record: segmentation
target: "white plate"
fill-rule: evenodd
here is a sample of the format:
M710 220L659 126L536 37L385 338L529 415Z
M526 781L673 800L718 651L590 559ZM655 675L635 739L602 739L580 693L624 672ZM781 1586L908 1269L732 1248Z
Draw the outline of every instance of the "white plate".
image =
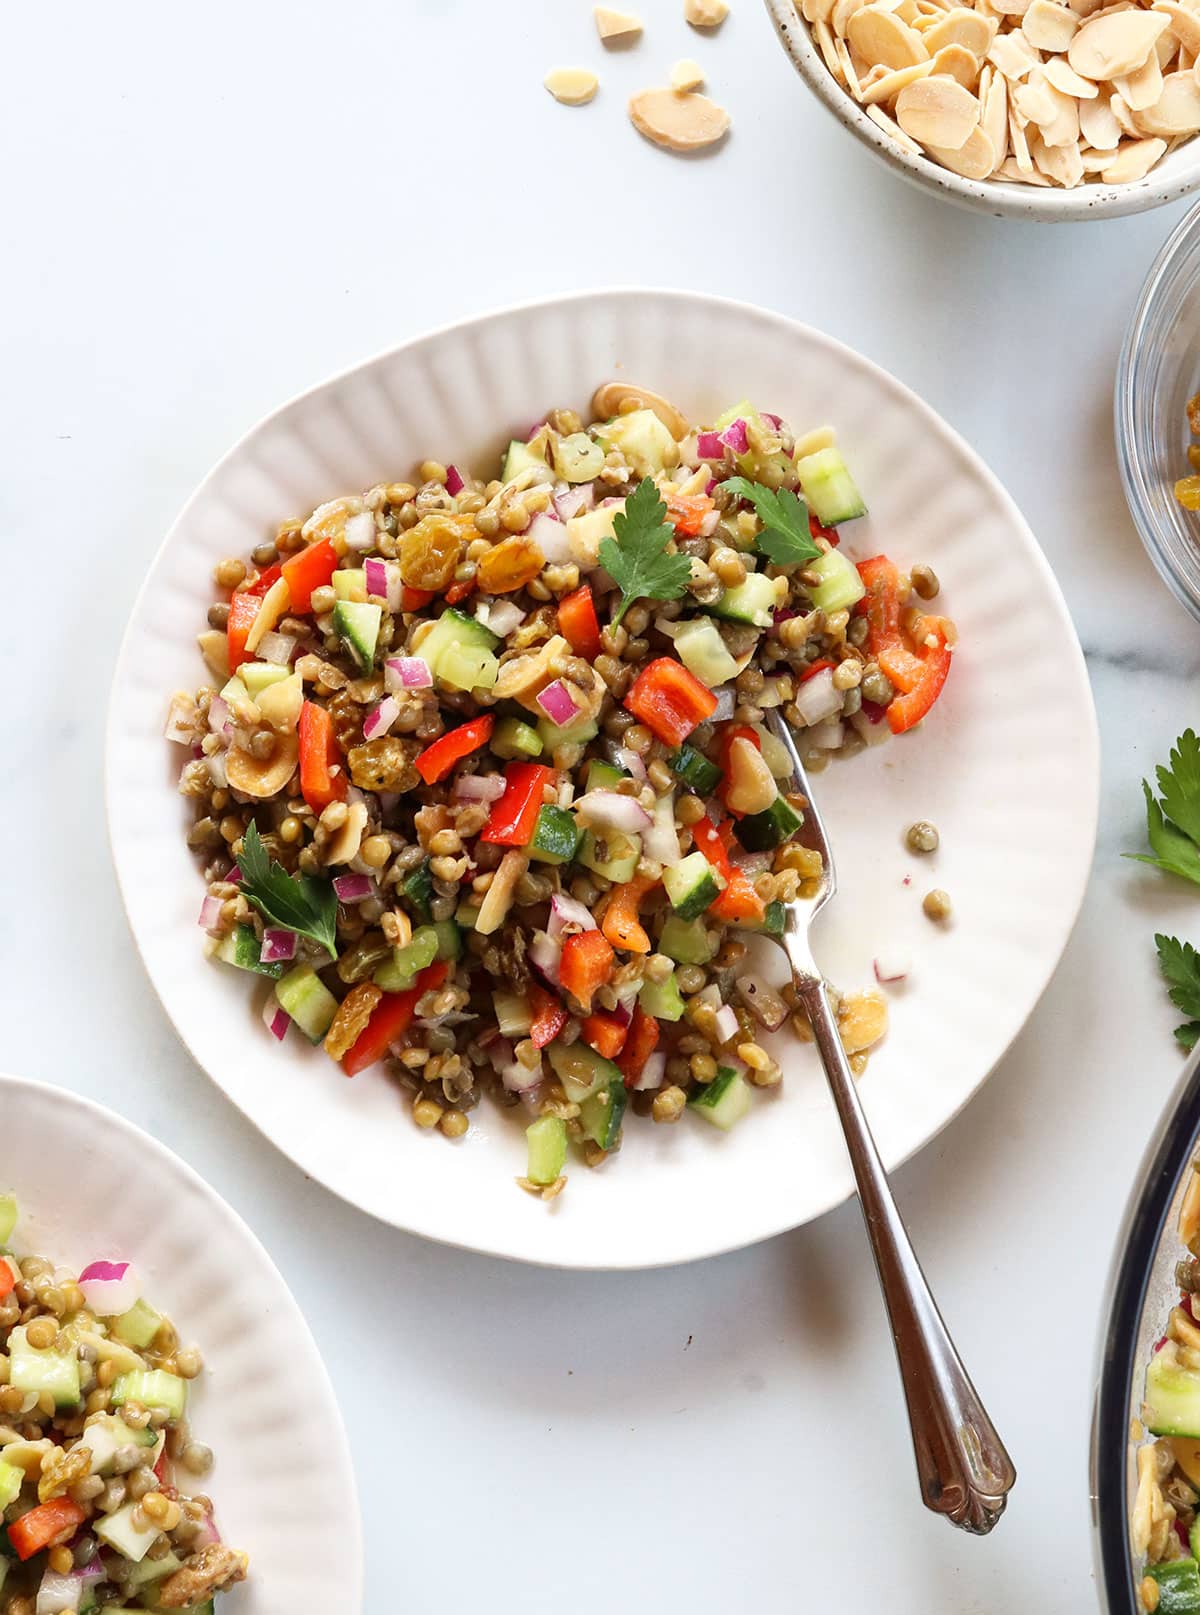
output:
M217 1459L202 1488L212 1499L224 1541L250 1554L249 1578L216 1600L221 1615L277 1615L284 1610L360 1611L362 1595L361 1528L347 1441L330 1383L306 1323L280 1274L247 1226L193 1171L154 1139L104 1108L67 1091L0 1074L0 1192L15 1192L21 1215L11 1244L18 1254L39 1254L77 1269L96 1258L130 1259L143 1276L147 1298L167 1312L186 1342L199 1346L206 1369L189 1393L189 1415L196 1437L212 1447Z
M912 393L852 351L780 316L704 296L619 290L566 298L476 319L406 344L303 395L260 424L213 470L177 519L135 605L115 676L107 749L107 796L114 858L135 937L162 1002L194 1056L238 1106L308 1173L371 1214L427 1236L520 1259L580 1267L638 1267L681 1261L737 1247L801 1223L839 1203L852 1189L843 1143L810 1048L791 1045L783 1091L764 1098L729 1137L688 1116L671 1128L630 1120L621 1154L597 1173L575 1165L565 1194L549 1208L513 1187L525 1153L515 1120L481 1105L460 1144L415 1129L398 1089L377 1071L349 1082L293 1035L280 1047L265 1037L246 977L203 962L197 918L203 887L183 837L189 811L173 790L181 755L160 739L169 693L204 681L194 641L212 597L211 568L332 495L403 475L428 455L490 471L502 441L555 404L585 409L596 382L619 374L663 393L701 422L742 396L785 415L798 429L833 422L873 515L845 529L846 550L858 559L886 548L902 565L929 562L943 581L942 607L959 622L962 642L944 698L925 727L828 771L819 780L845 889L823 919L818 954L840 986L866 984L877 949L901 947L914 955L912 985L894 997L892 1027L862 1086L885 1161L894 1166L931 1138L974 1093L1020 1029L1056 966L1082 899L1093 847L1099 787L1095 716L1080 649L1054 576L1010 498L964 443ZM924 861L905 854L901 832L917 816L939 824L943 851ZM921 917L920 896L934 884L949 889L957 917L945 931Z

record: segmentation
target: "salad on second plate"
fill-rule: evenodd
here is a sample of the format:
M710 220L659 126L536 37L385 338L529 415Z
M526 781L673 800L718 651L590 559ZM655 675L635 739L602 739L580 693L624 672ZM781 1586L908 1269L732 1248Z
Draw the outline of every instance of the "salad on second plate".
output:
M627 1110L669 1124L687 1112L728 1129L781 1070L759 1035L802 1020L788 988L778 993L748 965L746 933L780 931L783 901L814 888L818 856L793 842L806 804L792 789L787 754L762 720L780 706L811 769L920 723L939 696L951 666L954 625L929 607L939 583L927 566L905 571L882 554L852 562L839 546L839 526L864 514L864 504L829 428L798 439L782 418L742 403L700 428L646 390L610 383L596 392L592 425L561 408L511 444L491 480L426 461L415 479L332 500L215 572L220 592L200 641L213 681L172 700L166 735L190 750L179 784L195 811L188 835L208 883L200 920L215 959L273 981L263 1018L276 1039L294 1026L351 1077L380 1061L409 1090L414 1121L459 1138L484 1090L530 1114L527 1189L548 1198L559 1192L570 1145L595 1166L618 1146ZM859 1069L887 1026L886 1001L873 990L840 1001L842 1036Z

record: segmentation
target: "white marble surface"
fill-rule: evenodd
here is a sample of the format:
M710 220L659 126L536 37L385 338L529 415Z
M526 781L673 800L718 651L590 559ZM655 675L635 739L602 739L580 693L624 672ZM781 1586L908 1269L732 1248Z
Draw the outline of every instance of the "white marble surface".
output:
M648 31L638 51L601 59L584 0L214 3L196 12L134 0L122 8L21 6L8 15L0 119L0 532L10 561L4 740L3 1066L99 1097L179 1149L257 1228L305 1307L339 1390L358 1464L367 1538L367 1608L608 1611L881 1608L893 1615L1003 1615L1021 1608L1092 1608L1086 1462L1093 1347L1111 1237L1145 1137L1178 1068L1150 939L1163 926L1200 937L1200 903L1118 857L1140 837L1140 777L1195 717L1196 630L1154 577L1126 515L1113 462L1109 403L1116 348L1138 283L1181 208L1116 223L1045 228L961 214L898 184L806 99L753 0L713 40L688 35L675 0L638 0ZM1081 924L1046 999L982 1096L897 1179L902 1203L945 1311L1022 1471L1008 1517L986 1542L958 1536L918 1506L895 1373L855 1206L753 1251L662 1274L581 1277L531 1270L435 1248L366 1221L312 1185L244 1124L182 1050L143 979L118 904L104 836L100 788L106 689L125 610L166 526L209 464L266 409L329 372L424 327L515 298L609 281L689 285L771 305L825 328L892 369L953 421L1007 482L1056 566L1090 660L1104 739L1104 803L1096 870ZM709 160L677 162L645 146L622 121L622 98L686 53L700 58L736 121L728 147ZM597 62L606 83L590 109L558 109L539 87L549 65Z

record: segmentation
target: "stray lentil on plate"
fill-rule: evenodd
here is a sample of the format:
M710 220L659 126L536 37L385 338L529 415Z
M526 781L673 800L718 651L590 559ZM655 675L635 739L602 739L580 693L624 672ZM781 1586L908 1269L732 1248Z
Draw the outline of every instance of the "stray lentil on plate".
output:
M850 561L838 530L866 509L829 427L798 437L781 417L739 403L710 426L695 426L665 397L616 381L596 390L590 420L560 408L508 447L495 477L428 460L411 479L331 499L241 560L226 558L215 569L222 623L199 634L210 682L172 698L166 736L187 749L178 788L194 809L188 836L208 884L199 920L215 960L263 978L267 1032L319 1042L348 1077L379 1063L405 1093L414 1124L458 1140L485 1093L528 1123L529 1170L521 1186L547 1200L561 1192L569 1153L597 1166L619 1146L626 1112L668 1124L687 1111L725 1129L782 1073L763 1036L784 1026L790 1002L746 964L745 933L780 934L784 903L814 891L820 859L792 840L804 817L783 748L763 720L780 707L810 768L917 725L936 702L953 662L954 624L925 608L938 587L927 567L904 573L883 554ZM843 999L843 1031L859 1068L886 1028L886 1003L874 994Z

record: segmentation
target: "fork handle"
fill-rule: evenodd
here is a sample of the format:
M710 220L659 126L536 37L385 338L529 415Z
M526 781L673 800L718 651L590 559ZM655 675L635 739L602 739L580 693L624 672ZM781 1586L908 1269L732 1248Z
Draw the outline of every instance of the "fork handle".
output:
M894 1198L864 1112L823 981L796 970L796 989L809 1018L844 1132L892 1332L907 1405L919 1481L925 1505L971 1533L987 1534L1000 1519L1016 1471L962 1364L929 1289Z

